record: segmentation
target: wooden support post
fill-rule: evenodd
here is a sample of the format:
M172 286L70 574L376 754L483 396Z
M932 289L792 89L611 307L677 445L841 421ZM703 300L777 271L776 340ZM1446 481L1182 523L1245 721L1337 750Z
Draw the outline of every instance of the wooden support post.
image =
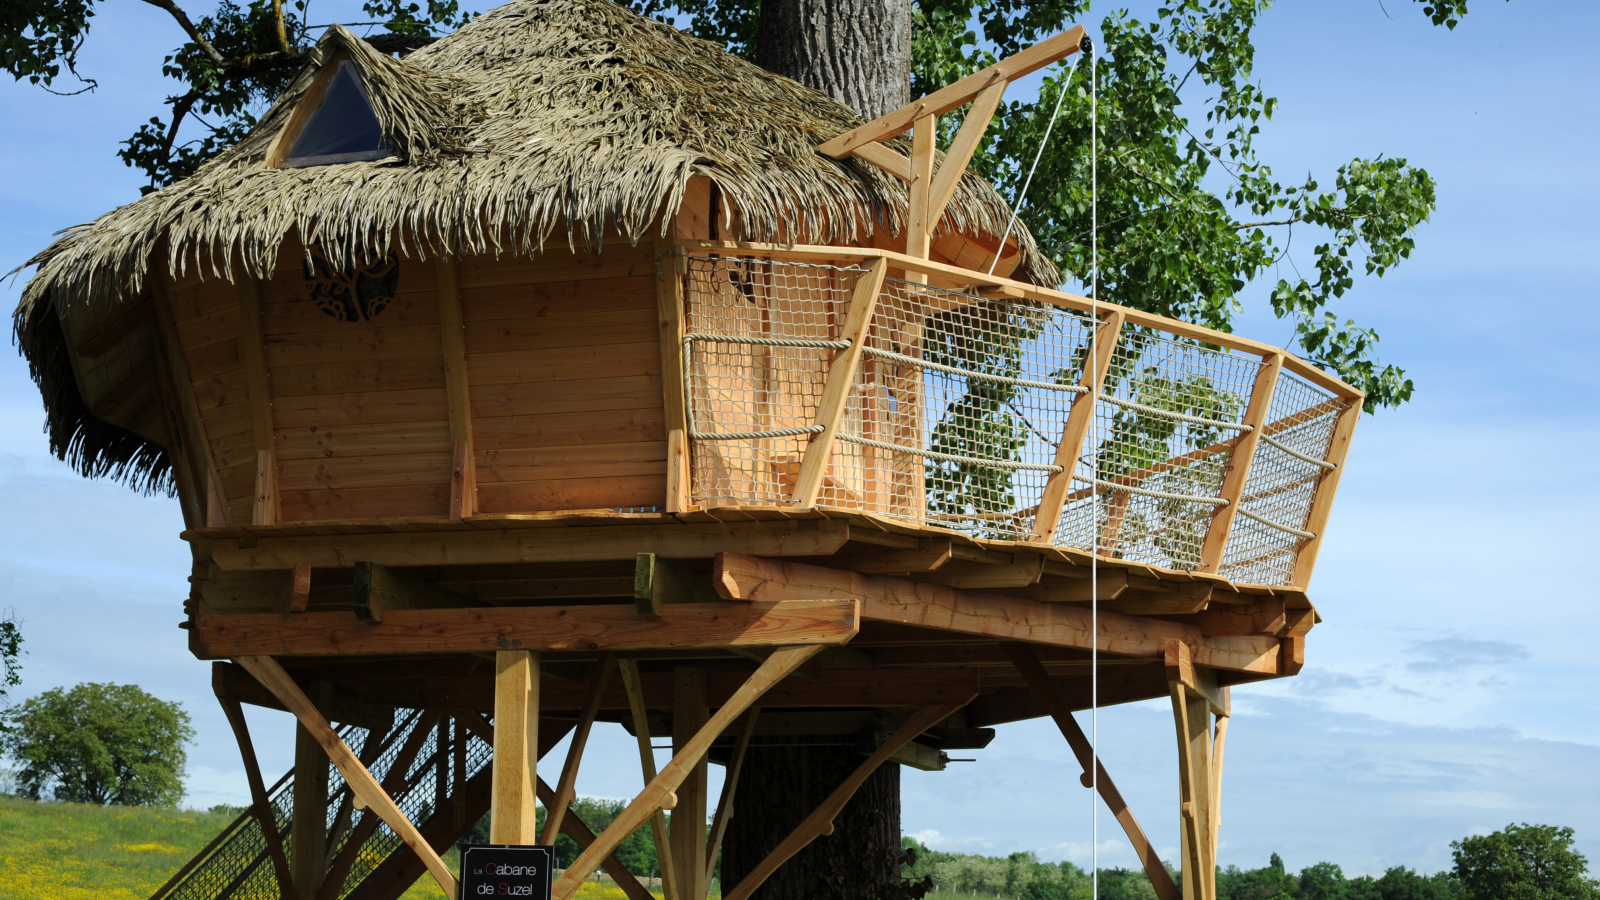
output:
M673 758L598 838L566 869L553 889L553 900L568 900L604 857L646 821L658 809L674 807L677 803L675 791L690 774L691 770L705 755L716 738L768 690L821 650L821 646L791 646L775 650L698 732L675 753ZM703 816L699 827L704 828Z
M458 520L475 514L476 475L471 420L469 386L465 365L465 328L455 260L440 257L436 264L437 291L440 307L440 327L450 431L453 449L449 518Z
M258 822L273 865L273 870L283 898L295 897L294 881L276 820L276 816L261 775L258 761L240 703L226 695L222 681L222 662L213 664L213 687L238 743L252 800L251 813Z
M490 836L491 844L532 845L537 837L534 782L536 778L540 678L538 654L525 650L501 650L496 653L494 757Z
M908 186L909 204L906 228L906 254L917 259L928 259L932 232L938 223L931 219L931 199L937 126L937 115L924 115L916 118L913 130L913 154L911 160L911 179ZM921 273L907 273L907 280L927 284L926 275Z
M754 705L747 714L745 723L739 734L725 770L724 785L716 808L710 833L708 838L703 883L708 891L712 880L717 859L729 819L734 815L733 802L742 769L742 765L760 712L760 707ZM705 900L706 895L702 894L700 900Z
M1284 354L1278 353L1267 357L1257 375L1241 423L1251 427L1236 438L1219 496L1229 502L1214 510L1200 555L1201 563L1197 571L1216 573L1220 569L1233 524L1237 516L1255 454L1261 438L1284 360Z
M1072 476L1094 421L1097 404L1120 337L1125 315L1121 310L1110 314L1096 326L1094 341L1095 352L1087 357L1078 383L1088 390L1074 397L1056 452L1053 464L1062 468L1061 472L1052 474L1047 478L1031 533L1032 540L1048 542L1053 540L1072 482Z
M703 754L691 762L685 778L676 789L677 799L671 818L671 845L675 857L673 864L678 880L678 896L684 900L698 900L703 896L702 885L705 863L708 778L708 762ZM673 741L675 758L685 750L704 727L707 716L706 693L706 670L698 667L678 667L674 672Z
M1070 707L1050 679L1033 646L1025 643L1009 642L1001 645L1035 695L1044 705L1064 736L1083 770L1083 782L1087 787L1093 785L1123 828L1143 866L1159 900L1178 900L1179 892L1165 866L1101 762L1095 756L1092 746L1073 716Z
M448 897L456 897L458 883L440 857L426 841L416 827L398 808L390 796L336 733L317 709L276 661L269 657L244 655L236 660L295 714L304 728L321 746L363 805L373 810L424 862ZM297 889L308 900L316 897L315 891L307 893L297 880ZM325 792L320 815L325 817Z
M651 743L651 736L637 660L625 659L618 662L628 700L639 750L644 781L646 785L654 781L657 774ZM649 817L662 880L664 900L678 900L676 877L666 815L658 808Z
M260 304L260 286L255 278L241 272L235 275L239 300L241 331L239 340L240 354L245 368L254 444L257 455L257 470L252 525L273 525L279 522L278 490L275 457L270 380L265 358L265 342Z
M1213 699L1194 689L1191 679L1181 670L1188 657L1186 645L1176 641L1169 655L1168 682L1173 706L1179 751L1180 813L1180 835L1182 848L1183 900L1215 900L1215 834L1213 803L1215 787L1212 772L1213 749L1210 721Z
M1213 754L1211 773L1212 778L1211 785L1212 840L1213 854L1218 844L1221 820L1221 789L1224 749L1230 715L1216 716L1212 742Z
M887 270L887 262L879 258L857 281L839 339L850 341L850 347L836 352L817 409L817 423L825 429L815 436L806 451L790 499L801 508L814 507L831 460L832 450L855 376L875 307Z
M314 900L326 870L325 845L329 774L329 757L304 722L296 725L290 862L295 897L299 900Z
M553 799L546 803L547 818L539 844L552 844L560 831L563 817L575 795L575 781L586 743L617 662L615 652L609 652L604 655L591 676L587 700L569 747L568 755L562 770Z
M690 505L690 450L687 433L683 339L686 327L683 290L683 282L687 269L687 260L674 246L671 239L656 241L658 274L657 283L658 317L662 363L662 382L668 458L665 506L666 512L675 513L687 511Z
M1350 406L1341 413L1335 427L1326 459L1336 468L1323 470L1314 494L1304 530L1313 533L1317 537L1302 540L1296 555L1292 584L1300 590L1307 589L1344 466L1353 434L1363 409L1364 394L1339 398Z
M818 837L832 833L834 819L871 774L899 750L935 724L961 708L963 704L922 706L871 755L731 891L723 890L723 900L746 900L757 889L784 863Z
M377 563L361 561L354 565L353 607L358 620L369 622L383 622L386 613L399 610L479 608L483 605L467 596L436 585L399 570Z

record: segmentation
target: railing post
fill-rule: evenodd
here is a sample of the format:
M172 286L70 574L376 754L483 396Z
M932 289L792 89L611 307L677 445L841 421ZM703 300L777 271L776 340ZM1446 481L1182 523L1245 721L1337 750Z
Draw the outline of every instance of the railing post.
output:
M830 369L818 405L816 422L823 427L806 450L790 499L801 508L815 506L846 404L887 269L887 261L879 257L857 282L839 339L850 341L850 347L837 351Z
M1046 482L1030 536L1033 541L1051 541L1057 528L1072 481L1072 475L1093 421L1095 411L1125 320L1125 314L1117 309L1096 326L1093 354L1087 354L1079 383L1088 390L1074 397L1053 462L1063 470L1050 475Z
M658 274L657 291L662 369L664 416L668 438L665 508L669 513L685 512L690 503L690 452L685 405L685 374L683 366L683 339L686 325L683 304L683 277L686 272L686 260L669 240L658 240L656 244Z
M1350 406L1341 413L1335 426L1326 458L1334 467L1322 471L1308 514L1305 529L1316 536L1308 539L1303 539L1297 552L1291 584L1300 590L1306 590L1313 569L1335 496L1352 436L1363 409L1364 394L1339 398Z
M1262 434L1284 360L1284 354L1278 353L1267 357L1257 375L1246 408L1242 424L1250 427L1236 438L1219 497L1229 502L1214 511L1201 552L1199 571L1213 574L1219 571L1233 523L1237 515L1253 460Z

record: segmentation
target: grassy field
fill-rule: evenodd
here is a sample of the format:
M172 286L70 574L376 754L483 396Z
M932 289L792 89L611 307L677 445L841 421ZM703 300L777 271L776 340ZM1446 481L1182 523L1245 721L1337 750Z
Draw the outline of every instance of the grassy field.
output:
M35 802L0 796L0 898L7 900L144 900L234 819L233 815L195 812ZM626 900L622 891L612 881L590 881L583 884L573 900ZM444 894L427 874L402 895L402 900L442 900ZM444 857L452 871L458 871L457 852L453 849Z

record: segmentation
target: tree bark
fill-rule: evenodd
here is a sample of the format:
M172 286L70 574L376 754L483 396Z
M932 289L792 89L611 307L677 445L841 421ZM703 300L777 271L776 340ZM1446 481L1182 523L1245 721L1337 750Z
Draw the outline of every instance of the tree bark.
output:
M836 819L834 834L816 839L782 866L752 896L751 900L901 900L922 895L901 880L899 764L887 763L871 775ZM722 891L731 890L819 804L865 760L851 737L809 738L793 737L784 740L789 746L749 747L736 796L736 814L730 819L720 859Z
M762 0L756 43L756 62L768 70L794 79L847 104L869 121L909 102L912 21L911 0Z

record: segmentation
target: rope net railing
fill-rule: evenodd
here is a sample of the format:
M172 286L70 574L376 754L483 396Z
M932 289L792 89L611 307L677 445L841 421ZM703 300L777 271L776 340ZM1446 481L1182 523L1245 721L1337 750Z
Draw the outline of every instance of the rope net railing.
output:
M1054 537L1056 544L1169 568L1196 569L1217 511L1236 445L1253 430L1244 420L1252 390L1265 365L1262 357L1142 326L1126 325L1118 332L1101 393L1090 401L1085 373L1094 328L1088 312L1021 298L992 299L890 276L882 285L839 418L816 503L823 506L868 512L922 527L950 529L989 539L1029 540L1046 486L1055 478L1071 479ZM705 508L791 503L807 450L825 429L818 410L831 367L851 345L841 334L866 263L833 265L760 256L687 253L683 261L685 299L684 392L691 453L690 502ZM1285 371L1279 381L1223 557L1222 573L1241 581L1288 585L1319 479L1342 406L1325 391ZM1056 460L1074 404L1081 400L1095 404L1073 466Z
M226 829L206 855L165 892L152 900L279 900L281 894L265 837L258 820L248 811ZM421 828L440 812L449 816L460 786L456 780L462 770L454 761L458 740L464 749L466 780L484 771L491 761L492 747L449 717L434 723L406 767L404 786L391 794L401 810ZM340 727L340 735L359 757L368 757L366 741L381 741L369 770L382 783L389 777L421 716L417 710L399 709L394 727L382 733L350 725ZM349 897L395 853L408 850L401 838L381 822L358 848L336 896ZM325 858L332 862L344 852L363 813L351 809L350 792L338 770L330 763L325 832L332 839ZM291 771L269 789L269 801L284 850L292 865L293 851L290 833L293 810L294 777Z

